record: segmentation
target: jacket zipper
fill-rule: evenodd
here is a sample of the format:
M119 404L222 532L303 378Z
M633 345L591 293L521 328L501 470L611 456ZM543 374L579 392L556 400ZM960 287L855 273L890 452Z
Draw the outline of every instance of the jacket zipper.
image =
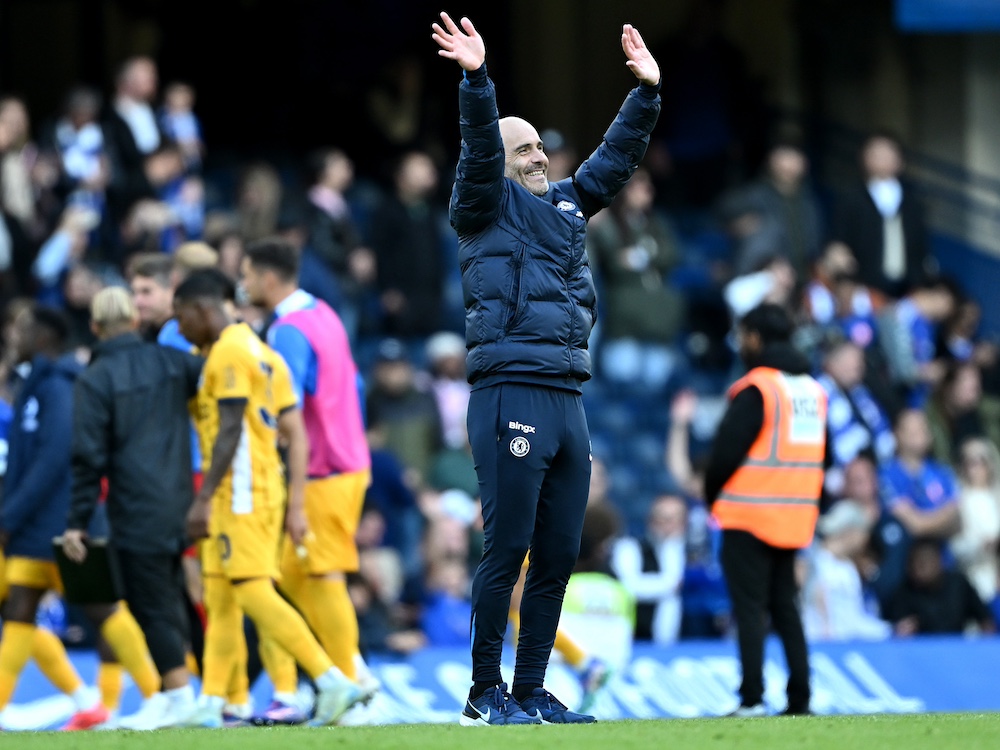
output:
M525 264L526 245L523 243L519 243L515 257L515 267L513 277L511 284L511 290L508 299L512 300L510 310L506 318L504 331L505 335L510 332L517 317L519 312L523 269Z

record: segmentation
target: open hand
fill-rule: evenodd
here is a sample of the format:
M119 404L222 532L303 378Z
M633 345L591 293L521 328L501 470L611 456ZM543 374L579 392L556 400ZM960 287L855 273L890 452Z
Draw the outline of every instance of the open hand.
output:
M643 83L650 85L656 85L660 80L660 73L658 65L646 46L639 32L628 23L623 26L621 41L623 50L628 58L626 64L636 77Z
M485 43L471 22L466 16L460 20L461 30L446 12L441 12L441 18L445 28L436 23L432 24L433 33L432 37L441 48L437 53L442 56L457 61L465 71L474 71L481 67L485 60Z

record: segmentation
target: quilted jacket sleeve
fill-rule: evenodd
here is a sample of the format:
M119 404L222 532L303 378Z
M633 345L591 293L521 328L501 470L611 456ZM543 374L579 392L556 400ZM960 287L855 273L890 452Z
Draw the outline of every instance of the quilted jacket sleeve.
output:
M28 524L39 507L44 507L65 477L63 466L70 451L72 427L73 395L73 382L57 373L39 385L35 394L39 405L38 412L37 440L33 444L33 453L28 470L22 475L16 487L8 487L2 508L1 527L13 536L17 534Z
M581 199L585 211L589 217L608 205L632 176L645 153L651 132L656 123L660 109L659 85L653 86L642 84L630 92L597 149L578 169L573 178L574 185Z
M465 75L459 89L460 125L462 144L450 206L450 219L452 225L460 235L478 231L492 223L499 213L504 185L504 153L499 128L494 83L488 78L485 64L477 70Z

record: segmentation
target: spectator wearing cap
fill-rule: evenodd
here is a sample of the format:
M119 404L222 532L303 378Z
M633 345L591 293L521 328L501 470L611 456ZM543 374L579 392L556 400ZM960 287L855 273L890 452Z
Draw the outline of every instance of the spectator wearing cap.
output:
M383 433L385 447L410 470L415 473L413 486L420 486L428 475L434 455L441 447L443 440L440 413L434 396L429 389L419 387L416 371L402 342L396 339L386 339L379 346L372 374L372 386L367 399L367 411L370 427Z
M853 559L863 551L869 542L870 521L863 507L854 500L846 499L837 502L817 523L817 530L822 538L808 556L808 570L803 591L803 623L808 640L880 640L889 636L893 630L889 624L867 611L861 577Z
M462 336L452 332L445 331L434 334L426 343L426 353L432 379L431 388L436 400L441 417L444 441L447 448L464 450L468 443L468 437L466 424L471 387L466 380L466 345Z

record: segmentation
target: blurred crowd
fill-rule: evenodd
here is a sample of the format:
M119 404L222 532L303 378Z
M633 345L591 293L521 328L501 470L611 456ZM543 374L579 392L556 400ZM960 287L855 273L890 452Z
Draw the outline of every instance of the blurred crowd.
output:
M833 455L816 544L801 556L802 605L811 639L881 638L994 629L1000 537L1000 370L997 345L979 337L980 303L936 271L919 198L907 182L901 145L891 134L873 133L861 145L855 186L829 200L810 182L808 151L794 137L771 141L756 177L712 166L727 149L703 152L682 134L716 132L668 117L657 129L647 161L608 210L592 219L588 250L600 298L595 381L585 387L595 436L593 477L585 543L588 570L614 576L636 601L635 637L658 643L731 636L728 599L718 562L718 535L701 495L702 467L725 385L738 375L730 335L732 320L764 300L787 306L800 322L796 338L830 397L830 434ZM374 473L358 534L362 569L349 581L365 652L404 654L427 645L467 644L470 581L482 548L478 486L467 437L463 300L447 208L452 165L440 153L415 148L392 153L385 180L356 172L348 146L319 149L292 169L250 160L231 173L213 169L212 144L204 142L194 86L176 80L161 86L155 61L140 56L121 65L112 92L75 86L56 113L30 113L18 97L0 97L0 288L4 326L0 373L6 416L19 373L16 315L30 303L61 308L71 325L70 353L84 363L94 342L87 315L93 295L108 285L129 286L152 336L172 315L168 283L150 287L150 258L167 258L176 270L214 265L237 281L245 242L280 234L302 251L301 287L332 304L344 320L366 382L366 414ZM632 459L606 447L615 434L602 426L602 410L636 396L650 409L663 406L648 492L629 492L616 480ZM543 132L551 181L567 177L586 154L553 130ZM260 326L262 313L243 304L243 319ZM683 104L685 91L666 88L663 97Z

